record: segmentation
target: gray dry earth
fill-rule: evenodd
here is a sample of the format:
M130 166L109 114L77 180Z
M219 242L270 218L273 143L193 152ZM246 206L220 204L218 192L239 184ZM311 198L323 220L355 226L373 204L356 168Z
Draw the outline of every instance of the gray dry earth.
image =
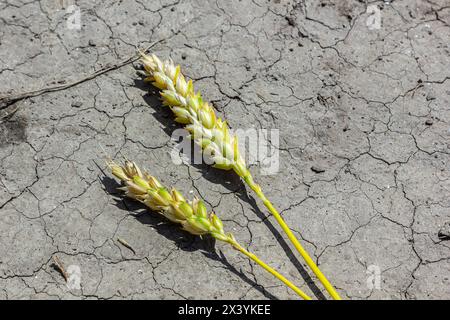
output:
M260 184L345 299L450 299L450 241L437 235L450 219L450 47L450 2L446 0L376 2L354 1L225 0L79 1L81 30L69 29L68 0L1 0L0 5L0 95L5 96L30 93L2 103L0 131L0 299L94 298L213 299L296 299L296 295L229 247L192 237L128 200L122 201L105 167L103 149L118 160L125 156L148 168L167 185L175 185L187 195L199 195L222 217L241 242L308 292L317 291L287 248L277 226L259 201L255 203L235 176L205 167L171 163L173 119L139 80L134 62L98 75L93 73L134 55L135 47L163 39L152 51L181 63L186 73L233 128L280 129L280 171L273 176L261 175L258 165L250 167ZM81 288L69 287L52 263L55 255L72 274L80 273ZM365 9L371 4L381 8L381 29L370 30L366 24L371 18ZM381 286L368 286L379 269ZM117 241L121 237L133 247L135 254ZM32 92L56 86L51 92ZM86 79L75 86L71 82Z

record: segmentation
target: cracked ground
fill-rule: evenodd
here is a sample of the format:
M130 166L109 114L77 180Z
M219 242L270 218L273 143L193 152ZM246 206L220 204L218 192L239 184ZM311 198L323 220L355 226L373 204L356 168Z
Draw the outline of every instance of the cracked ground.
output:
M125 156L150 170L167 185L174 185L188 196L200 195L245 246L276 268L314 298L324 298L290 250L273 218L236 177L218 170L186 164L174 165L171 160L173 120L151 89L142 83L135 70L140 66L131 60L138 48L160 40L151 51L180 63L185 73L233 128L280 129L279 170L275 175L262 175L257 164L249 169L323 271L345 299L450 299L450 242L442 229L450 222L450 5L448 0L380 1L199 0L111 1L0 0L0 299L106 299L117 298L154 299L297 299L292 292L229 247L190 236L131 201L122 199L105 165L105 153L121 161ZM55 255L66 268L77 267L81 286L69 288L53 262ZM68 28L74 12L67 9L73 4L80 10L81 29ZM373 17L367 8L377 6L382 23L377 29L367 26ZM125 240L133 250L119 243L118 238Z

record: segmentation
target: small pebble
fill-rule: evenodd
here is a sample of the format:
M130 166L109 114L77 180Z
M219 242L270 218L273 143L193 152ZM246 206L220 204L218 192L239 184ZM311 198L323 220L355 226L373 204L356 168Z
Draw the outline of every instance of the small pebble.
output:
M181 56L182 60L184 60L188 57L187 56L184 52Z
M288 16L289 17L285 17L285 18L290 26L294 26L296 25L295 21L292 17Z
M433 124L433 120L431 119L427 119L425 122L426 125L431 126Z
M325 169L319 166L313 166L312 165L311 170L316 173L320 173L325 172Z
M450 222L446 222L443 227L439 230L438 235L439 239L444 240L450 240Z
M428 101L436 99L436 97L433 93L429 93L426 97L427 102Z
M76 101L72 103L71 106L77 108L79 108L84 104L80 101Z
M144 68L143 64L139 62L135 62L134 64L133 62L133 67L137 70L144 70Z
M96 46L96 45L92 39L88 41L89 46Z

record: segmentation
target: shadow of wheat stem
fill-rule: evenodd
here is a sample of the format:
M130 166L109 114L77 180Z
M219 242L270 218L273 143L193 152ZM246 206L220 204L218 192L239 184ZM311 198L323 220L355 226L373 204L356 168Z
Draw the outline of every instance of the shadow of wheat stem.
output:
M121 166L109 160L108 165L112 173L116 178L120 179L124 186L120 189L125 192L125 195L142 203L154 211L159 213L171 221L182 225L183 229L191 234L200 236L205 235L209 235L220 241L227 243L240 252L259 265L290 288L305 300L311 300L311 298L274 269L265 263L252 253L248 251L238 243L232 233L225 233L222 222L218 216L213 213L208 214L206 207L202 201L196 198L192 201L187 201L180 192L175 189L168 191L157 179L146 172L141 171L135 163L130 161L125 161L125 165Z
M163 104L169 106L175 115L175 121L184 124L191 137L203 150L204 154L213 161L216 168L235 171L247 184L263 202L267 208L274 217L296 249L334 300L341 300L340 296L309 255L292 232L281 216L264 194L259 185L255 183L252 176L239 152L237 136L230 134L227 123L216 116L213 107L203 100L200 92L195 92L192 80L187 81L181 72L179 64L177 67L171 60L162 62L156 55L146 55L140 52L146 75L146 80L161 90Z

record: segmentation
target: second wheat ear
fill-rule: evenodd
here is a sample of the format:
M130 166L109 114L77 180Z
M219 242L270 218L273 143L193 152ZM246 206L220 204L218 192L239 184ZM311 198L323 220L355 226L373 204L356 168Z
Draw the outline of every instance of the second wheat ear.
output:
M213 107L203 100L200 92L195 92L192 80L187 81L181 72L180 65L176 66L172 61L162 61L155 55L147 55L140 53L142 62L146 72L146 80L161 90L161 94L164 104L170 107L175 116L175 121L186 125L191 137L203 150L205 155L209 156L214 162L213 166L220 169L229 170L234 170L257 195L277 221L289 239L333 299L340 300L340 296L309 255L292 232L279 213L265 195L259 185L255 182L242 157L239 152L237 137L231 134L226 122L216 116Z
M139 201L147 206L154 211L158 212L171 221L182 225L183 229L192 234L201 236L208 234L220 241L227 243L240 252L259 265L294 291L301 297L306 300L311 300L311 298L275 270L266 264L255 255L248 251L240 245L231 233L225 233L222 222L218 216L213 213L209 214L202 200L195 199L192 201L187 201L180 192L175 189L168 191L157 179L146 172L142 172L136 164L130 161L126 161L124 165L120 166L111 161L107 164L112 172L125 186L121 188L127 196Z

